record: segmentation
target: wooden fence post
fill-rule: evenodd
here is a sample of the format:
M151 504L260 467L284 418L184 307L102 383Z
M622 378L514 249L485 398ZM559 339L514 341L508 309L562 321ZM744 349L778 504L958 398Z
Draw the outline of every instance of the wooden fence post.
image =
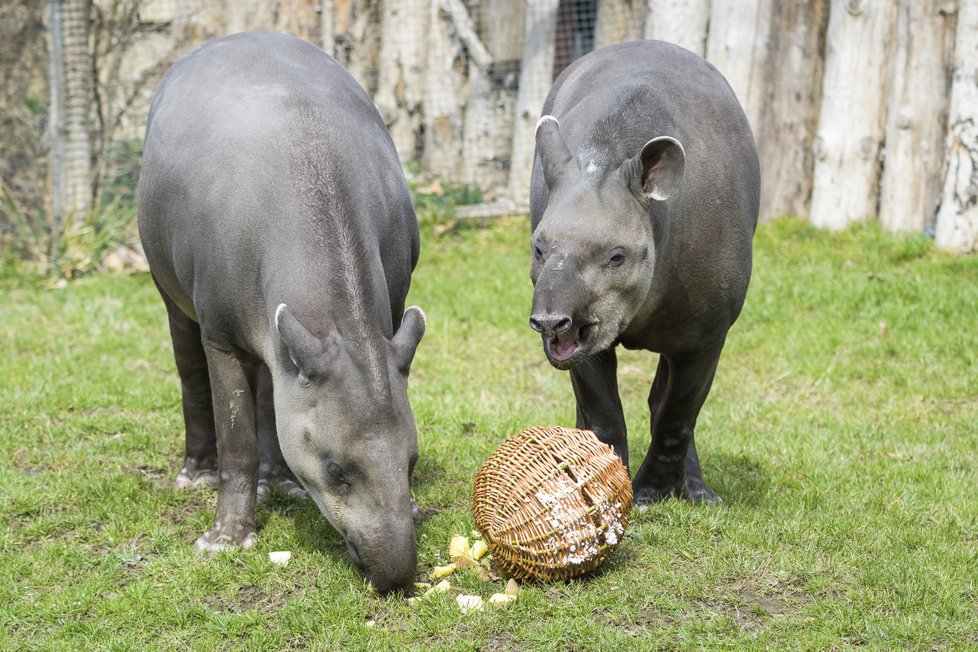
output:
M881 152L885 120L885 89L887 64L891 62L891 39L896 20L897 0L832 0L828 27L826 61L819 124L814 146L815 159L810 220L813 225L838 230L876 215L878 210Z
M509 177L514 115L523 35L524 0L485 0L481 7L483 41L492 60L481 64L470 56L469 67L469 95L465 110L463 133L462 180L485 189L506 187Z
M711 8L711 0L648 0L648 8L645 22L644 35L646 39L664 40L677 44L702 56L706 53L707 32ZM731 0L717 0L721 2L728 2Z
M428 43L424 87L423 121L424 131L423 161L425 169L431 173L451 179L456 178L462 167L461 153L463 112L465 85L464 75L456 65L456 59L463 53L455 45L449 15L442 7L442 0L429 0L429 25L426 39Z
M554 43L559 0L526 0L522 64L516 104L509 185L509 192L513 200L521 203L528 200L529 186L535 148L534 131L551 84L554 58Z
M758 124L767 85L765 65L767 61L773 0L744 0L740 2L717 2L712 4L706 47L706 58L722 72L733 89L753 128Z
M644 27L647 10L647 3L639 0L602 0L598 2L595 28L594 49L624 42L643 39L644 35Z
M954 68L950 101L942 199L937 216L936 231L936 245L943 249L963 253L978 251L978 82L978 1L964 0L959 5L955 42Z
M761 188L760 219L766 221L782 215L808 216L812 190L813 160L812 146L815 135L822 84L824 43L829 11L828 0L812 0L806 3L776 3L771 21L769 50L765 78L765 91L757 122L752 125L759 152L761 168Z
M953 39L953 34L949 34L949 20L944 10L945 0L900 0L896 32L896 50L892 65L885 139L883 175L880 186L880 220L885 230L919 233L933 226L941 190L940 174L942 166L949 89L947 46Z
M418 128L421 120L421 106L424 99L425 65L426 61L430 15L428 0L384 0L382 7L381 30L377 91L373 99L389 131L401 161L414 160Z

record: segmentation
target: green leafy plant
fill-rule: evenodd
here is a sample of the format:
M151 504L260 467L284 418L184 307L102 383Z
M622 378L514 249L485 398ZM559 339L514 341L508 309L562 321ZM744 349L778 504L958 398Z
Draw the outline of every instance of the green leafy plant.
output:
M90 212L82 222L70 220L63 229L42 211L23 210L4 187L0 201L0 209L10 227L3 241L3 256L5 265L26 265L32 267L36 273L57 278L71 278L90 273L98 269L106 254L135 238L135 221L136 207L130 198L114 198L100 210Z

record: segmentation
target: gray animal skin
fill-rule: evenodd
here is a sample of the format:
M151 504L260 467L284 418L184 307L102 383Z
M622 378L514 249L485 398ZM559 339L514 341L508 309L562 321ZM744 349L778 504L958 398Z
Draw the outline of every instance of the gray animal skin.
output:
M197 541L197 549L209 551L256 544L255 507L259 482L295 489L290 468L346 542L351 555L379 592L410 587L416 578L416 546L409 479L417 457L417 433L407 396L408 371L426 324L421 309L402 310L420 248L416 218L395 148L369 96L335 60L305 41L272 33L246 33L209 41L173 65L160 83L148 120L139 192L139 230L151 270L167 308L176 362L182 383L187 451L179 485L208 482L218 470L219 498L213 527Z
M710 388L726 336L743 306L751 272L752 244L759 204L759 163L751 130L736 97L720 73L702 58L675 45L654 41L639 41L597 50L577 60L558 77L549 93L537 131L531 195L533 305L530 325L541 334L546 355L555 368L569 370L577 403L577 426L591 429L628 464L626 427L616 383L616 345L661 354L649 397L652 440L647 456L632 480L637 504L675 497L718 503L719 499L703 481L694 441L694 425Z

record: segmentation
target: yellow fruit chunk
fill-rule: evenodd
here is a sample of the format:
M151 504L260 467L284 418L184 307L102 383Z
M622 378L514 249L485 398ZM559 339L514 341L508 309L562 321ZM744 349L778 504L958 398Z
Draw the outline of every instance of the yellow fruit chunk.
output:
M515 598L518 594L520 589L518 584L514 578L510 578L507 583L504 593L507 595L513 596Z
M449 556L452 558L466 556L469 552L469 541L467 537L459 535L455 535L450 539L449 550Z
M503 593L496 593L489 598L489 602L495 607L507 607L512 602L516 601L517 597L516 595L511 595Z
M470 553L471 558L477 561L481 559L486 553L488 549L487 544L483 540L479 539L471 546Z
M457 603L463 614L472 611L477 611L483 609L483 601L480 596L470 595L458 595L456 598Z
M455 563L451 563L444 566L435 566L433 569L431 574L433 578L441 578L446 577L451 574L455 571L457 567Z
M273 563L278 565L285 566L289 563L292 553L289 551L274 551L269 553L269 560Z
M447 580L443 580L428 590L426 594L430 593L445 592L449 591L451 588L451 584Z

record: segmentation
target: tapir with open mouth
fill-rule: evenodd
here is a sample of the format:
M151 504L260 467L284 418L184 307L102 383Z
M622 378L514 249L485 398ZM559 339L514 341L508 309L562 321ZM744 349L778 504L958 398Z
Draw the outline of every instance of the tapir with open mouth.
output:
M704 59L677 46L657 41L639 41L601 49L585 55L562 72L551 88L537 130L530 199L533 300L530 326L540 334L547 359L558 369L569 370L577 405L577 426L590 429L628 464L626 429L616 378L616 346L654 351L661 354L649 396L652 441L648 452L632 481L636 503L648 503L672 496L717 503L718 496L704 483L693 435L697 417L710 389L727 333L743 307L752 268L752 244L759 204L759 162L750 126L733 92L721 74Z

